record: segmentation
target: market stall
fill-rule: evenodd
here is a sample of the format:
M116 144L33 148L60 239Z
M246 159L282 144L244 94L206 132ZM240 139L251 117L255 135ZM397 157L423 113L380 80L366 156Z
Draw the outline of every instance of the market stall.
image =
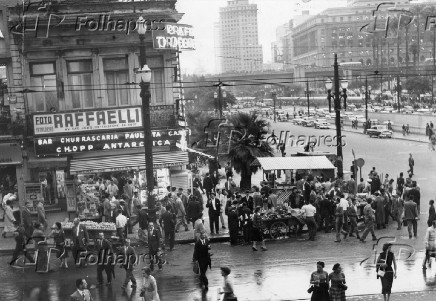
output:
M77 215L83 222L88 220L97 222L101 222L102 218L97 209L100 203L98 190L96 188L95 184L82 184L80 187L81 191L80 192L79 199L77 203Z
M96 245L96 241L100 232L104 233L105 238L112 239L116 241L118 238L116 235L116 227L115 223L107 222L98 222L87 220L80 223L85 226L87 230L89 237L90 241L94 243L90 246ZM72 230L74 226L74 222L66 222L61 224L64 231L66 238L66 246L71 246L73 235Z
M293 209L286 204L277 206L274 209L261 212L264 229L263 231L264 235L269 236L273 239L283 239L288 238L292 236L297 236L297 235L305 224L302 214L302 210L298 209Z

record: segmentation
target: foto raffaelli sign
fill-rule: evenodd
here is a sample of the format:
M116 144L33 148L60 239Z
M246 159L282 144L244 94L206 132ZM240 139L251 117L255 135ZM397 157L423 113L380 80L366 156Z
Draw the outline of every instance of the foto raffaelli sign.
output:
M76 136L66 136L42 137L34 139L35 154L39 156L43 155L68 154L83 152L108 150L137 148L144 147L144 135L142 131L132 131L128 132L92 134ZM166 130L152 130L152 145L156 147L165 146L176 146L186 140L186 130Z
M96 111L94 110L74 112L47 113L41 114L38 113L33 115L34 133L35 136L71 133L92 131L113 130L140 128L142 127L142 120L141 107L128 107L124 108L101 110Z
M167 49L190 50L195 50L195 43L194 34L192 26L183 24L171 23L166 22L159 25L164 26L165 30L156 30L152 31L153 45L153 49Z

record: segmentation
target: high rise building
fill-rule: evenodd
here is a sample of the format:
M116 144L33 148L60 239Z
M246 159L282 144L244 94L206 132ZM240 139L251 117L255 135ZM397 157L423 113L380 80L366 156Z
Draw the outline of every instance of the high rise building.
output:
M219 30L215 30L220 33L215 36L215 41L219 40L218 44L220 56L221 70L222 73L237 72L249 72L261 70L263 65L263 58L262 47L258 41L257 8L257 4L250 4L248 0L231 0L226 7L220 8Z

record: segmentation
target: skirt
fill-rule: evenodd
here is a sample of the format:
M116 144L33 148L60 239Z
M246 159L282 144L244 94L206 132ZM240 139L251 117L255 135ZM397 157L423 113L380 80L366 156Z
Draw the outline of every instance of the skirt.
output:
M382 286L382 294L391 294L391 289L393 284L393 280L394 276L393 271L387 271L383 277L380 277Z
M311 301L330 301L329 288L327 283L319 283L321 284L317 287L314 287L314 290L311 297Z
M56 245L57 254L57 258L61 259L66 258L68 257L68 253L67 250L64 245Z
M252 228L252 241L258 242L262 242L263 240L263 233L262 229L256 228Z
M331 287L330 290L330 300L333 301L346 301L345 292L342 288L336 287Z

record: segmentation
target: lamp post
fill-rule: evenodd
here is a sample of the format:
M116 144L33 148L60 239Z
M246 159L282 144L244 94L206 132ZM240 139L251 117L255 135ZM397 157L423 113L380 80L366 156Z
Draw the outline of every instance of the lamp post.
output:
M276 93L274 89L272 92L273 106L274 123L275 121L276 123Z
M142 16L138 20L138 31L140 42L140 69L137 70L136 75L136 82L141 82L139 83L141 90L140 95L142 102L142 119L144 131L145 166L147 186L147 200L149 220L155 222L156 218L155 200L153 195L154 183L153 158L152 151L152 136L150 116L150 101L151 95L150 91L151 75L151 71L146 62L145 34L147 30L147 26Z
M341 83L342 92L342 97L344 101L344 109L346 112L347 105L347 101L346 103L347 97L347 93L348 81L346 80L342 80Z
M309 81L306 81L306 94L307 98L308 114L308 118L310 115L310 94L309 85Z
M338 178L343 177L343 161L342 146L341 123L340 110L341 110L339 90L339 66L337 60L337 55L335 52L334 59L334 87L335 91L337 91L334 95L334 106L336 117L335 115L337 146L337 160Z
M325 81L325 86L327 90L327 97L329 108L329 113L331 113L331 102L332 96L331 91L333 83L331 83L333 82L329 79Z

